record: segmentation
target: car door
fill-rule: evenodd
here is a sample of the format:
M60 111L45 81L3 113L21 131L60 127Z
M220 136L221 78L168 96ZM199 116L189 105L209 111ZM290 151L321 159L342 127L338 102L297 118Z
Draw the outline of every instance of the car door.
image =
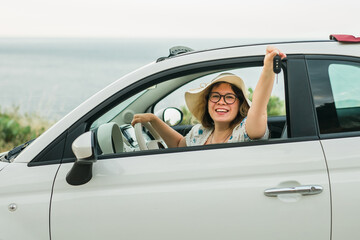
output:
M332 239L360 239L360 231L358 217L360 214L360 176L359 172L360 164L360 99L359 95L360 87L360 59L356 58L328 56L308 56L307 61L311 83L320 131L321 143L324 150L329 170L331 185L332 207Z
M76 186L70 185L65 180L74 163L63 163L58 172L54 185L51 206L51 235L52 239L202 239L330 239L330 190L326 164L321 145L316 135L313 114L308 83L302 79L305 74L305 60L289 57L287 68L287 120L288 138L283 138L243 143L221 144L173 149L165 149L113 154L99 156L97 162L93 164L93 177L88 183ZM298 105L299 97L305 98L304 104Z
M0 224L1 228L0 235L0 239L18 239L41 240L50 238L49 229L49 217L50 201L53 183L59 164L30 166L26 163L17 161L8 164L0 172Z

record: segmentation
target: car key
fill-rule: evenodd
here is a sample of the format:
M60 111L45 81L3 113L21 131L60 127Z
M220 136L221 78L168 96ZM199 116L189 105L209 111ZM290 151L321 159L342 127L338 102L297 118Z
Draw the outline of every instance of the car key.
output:
M281 57L278 55L276 55L273 60L273 70L276 75L276 83L278 83L278 75L281 71Z
M276 73L277 74L281 72L281 57L278 55L276 55L273 60L273 69L274 73Z

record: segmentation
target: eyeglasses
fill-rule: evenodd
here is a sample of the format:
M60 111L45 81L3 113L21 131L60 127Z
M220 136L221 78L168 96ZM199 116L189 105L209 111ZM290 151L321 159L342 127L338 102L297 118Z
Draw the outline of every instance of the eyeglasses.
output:
M215 103L219 102L221 100L221 96L222 98L223 96L225 103L229 104L229 105L234 103L236 101L237 97L235 94L229 93L228 93L224 95L219 94L221 93L215 92L210 92L209 97L208 99L212 102Z

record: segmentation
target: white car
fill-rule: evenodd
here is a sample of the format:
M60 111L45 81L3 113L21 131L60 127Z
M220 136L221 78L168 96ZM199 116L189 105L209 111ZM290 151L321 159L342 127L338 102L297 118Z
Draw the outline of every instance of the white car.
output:
M331 40L264 44L231 47L195 52L185 48L173 48L170 57L165 57L121 78L83 103L31 143L4 154L0 163L0 239L60 239L117 239L138 240L148 239L165 240L204 239L208 240L231 239L287 239L327 240L360 239L359 217L360 211L360 40L350 36L333 36ZM188 119L183 106L184 92L206 82L219 72L232 72L242 77L252 89L258 79L267 45L273 45L288 55L282 62L282 71L277 77L273 93L278 102L285 102L276 116L270 116L268 125L271 133L269 140L168 149L156 133L151 134L138 125L135 130L130 124L134 113L155 112L183 135L191 128L191 120L181 125L182 111Z

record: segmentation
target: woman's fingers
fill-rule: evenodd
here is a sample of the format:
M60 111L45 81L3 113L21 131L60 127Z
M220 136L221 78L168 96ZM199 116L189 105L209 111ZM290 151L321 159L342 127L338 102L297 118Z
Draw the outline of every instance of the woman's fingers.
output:
M141 123L142 121L141 122L141 118L140 114L136 114L136 116L135 114L131 123L132 127L133 126L137 123Z
M273 60L276 55L279 55L281 58L282 59L286 57L286 54L281 52L280 50L272 46L268 46L266 49L266 54L264 60L264 67L266 67L266 69L271 70L273 65Z
M278 55L282 58L285 58L286 56L286 54L281 52L280 50L272 46L268 46L266 50L266 55L268 55L269 54L271 58L276 57L274 56Z
M133 126L137 123L141 123L150 122L152 119L152 114L146 113L144 114L135 114L131 123L132 127Z

